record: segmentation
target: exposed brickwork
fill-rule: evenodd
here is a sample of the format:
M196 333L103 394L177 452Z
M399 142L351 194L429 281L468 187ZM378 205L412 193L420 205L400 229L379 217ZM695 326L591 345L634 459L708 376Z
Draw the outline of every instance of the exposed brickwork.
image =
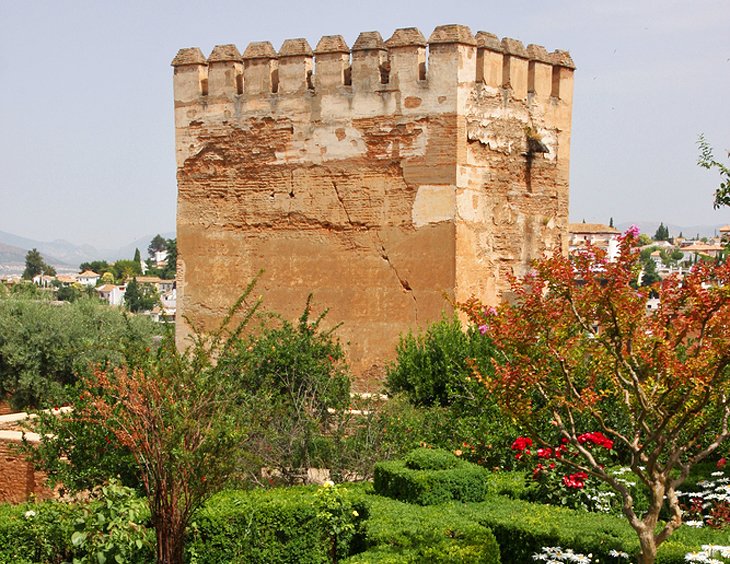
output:
M35 471L33 466L17 449L19 445L14 441L0 440L0 502L20 503L28 500L31 494L37 498L48 498L54 496L46 485L46 476L41 472Z
M475 38L465 26L439 26L428 41L414 28L398 30L385 43L377 32L362 33L350 52L340 36L323 37L314 52L304 39L286 40L278 56L268 43L251 44L242 57L234 46L218 46L207 61L197 49L182 49L173 62L178 175L178 305L183 317L206 329L215 326L246 284L261 269L265 270L259 289L268 305L292 318L301 312L308 292L331 311L328 321L344 323L338 333L348 345L348 356L361 385L382 374L383 364L392 358L399 333L435 321L450 306L445 298L463 300L475 293L490 303L500 300L508 272L522 273L532 258L567 247L568 178L573 64L566 52L547 53L544 48L479 32ZM189 333L189 327L183 321L177 324L180 342Z

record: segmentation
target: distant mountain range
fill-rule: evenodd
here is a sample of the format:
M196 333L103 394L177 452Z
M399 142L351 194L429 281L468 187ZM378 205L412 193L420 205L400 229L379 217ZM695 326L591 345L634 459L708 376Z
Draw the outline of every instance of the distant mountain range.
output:
M20 272L24 269L26 255L29 249L35 248L41 253L47 263L51 264L59 271L77 271L80 263L95 260L101 260L114 261L120 259L133 259L135 249L139 248L142 256L146 258L146 249L155 234L151 234L140 238L120 248L114 249L98 249L90 245L77 245L61 239L49 242L39 241L0 231L0 274L12 274ZM164 238L175 238L175 232L160 233Z

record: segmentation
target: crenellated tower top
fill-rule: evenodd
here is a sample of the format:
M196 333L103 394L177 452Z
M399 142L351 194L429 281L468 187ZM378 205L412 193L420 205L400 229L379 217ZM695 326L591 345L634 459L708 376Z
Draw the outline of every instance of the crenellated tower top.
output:
M524 99L532 92L539 96L570 100L572 85L565 82L572 77L574 63L566 51L556 50L550 53L542 46L530 45L526 48L521 41L509 38L501 39L488 32L480 31L473 35L467 26L450 24L436 27L427 41L422 33L414 27L396 29L390 38L384 41L378 31L362 32L350 49L341 35L323 36L313 50L305 38L286 39L277 52L269 41L250 42L241 55L235 45L220 45L215 47L207 59L198 48L181 49L172 61L175 72L175 97L178 102L192 102L206 96L217 98L223 97L300 94L306 92L314 95L336 91L357 94L418 87L422 90L431 85L441 88L449 84L473 82L496 88L509 89L516 99Z

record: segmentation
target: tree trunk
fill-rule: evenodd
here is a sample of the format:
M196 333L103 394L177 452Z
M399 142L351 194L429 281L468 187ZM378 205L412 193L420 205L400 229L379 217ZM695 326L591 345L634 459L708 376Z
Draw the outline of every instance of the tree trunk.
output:
M648 530L640 533L639 535L640 547L639 564L654 564L656 560L657 547L653 531Z
M165 516L161 516L155 526L157 542L157 556L156 560L157 564L183 564L184 550L184 527L179 526L176 519Z

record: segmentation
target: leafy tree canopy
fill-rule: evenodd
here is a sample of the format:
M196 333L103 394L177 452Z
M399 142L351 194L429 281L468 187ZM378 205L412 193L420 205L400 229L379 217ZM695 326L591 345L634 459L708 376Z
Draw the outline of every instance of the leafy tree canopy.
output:
M623 513L639 538L642 564L654 563L657 548L683 523L677 491L694 465L716 452L729 435L730 330L730 264L698 263L685 278L670 277L654 290L632 288L640 267L638 254L633 251L638 232L630 229L620 240L620 257L612 263L600 249L593 249L574 257L556 256L536 262L534 272L521 280L511 280L515 300L493 311L474 299L463 307L493 342L498 352L494 374L483 373L479 376L506 412L527 427L542 448L561 438L581 454L578 458L563 458L561 464L607 483L623 500ZM600 431L649 492L649 505L645 513L638 510L627 486L605 468L588 445L578 439L582 433ZM651 291L659 291L659 309L647 313L646 305ZM553 424L546 429L534 423L548 417ZM659 516L664 510L668 518L660 523Z
M158 300L157 290L149 284L145 283L140 284L134 277L127 285L124 298L125 304L128 310L135 313L139 312L152 310Z
M167 240L161 235L157 233L151 241L148 247L148 253L150 257L154 257L156 252L162 251L167 249Z
M55 268L47 264L40 253L35 247L27 252L25 259L25 268L22 277L27 280L31 280L36 276L43 274L52 276L56 273Z
M654 239L656 241L668 241L670 237L668 228L662 222L655 232Z

